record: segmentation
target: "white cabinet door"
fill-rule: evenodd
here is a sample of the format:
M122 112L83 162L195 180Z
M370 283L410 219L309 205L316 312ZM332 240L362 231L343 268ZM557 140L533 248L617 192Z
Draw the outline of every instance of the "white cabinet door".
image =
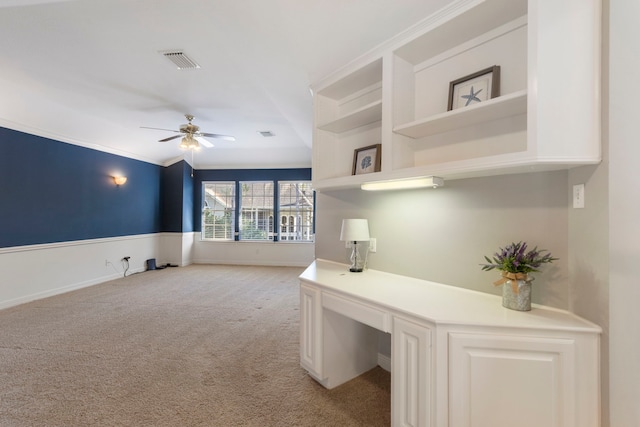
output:
M577 365L575 340L529 336L449 333L449 427L489 426L494 427L579 427L576 423L576 383L575 370Z
M431 365L432 361L431 352L431 330L427 327L395 316L393 320L392 345L392 423L393 427L425 427L431 425Z
M322 317L321 294L318 289L301 284L300 289L300 356L301 366L319 381L323 380L322 363Z

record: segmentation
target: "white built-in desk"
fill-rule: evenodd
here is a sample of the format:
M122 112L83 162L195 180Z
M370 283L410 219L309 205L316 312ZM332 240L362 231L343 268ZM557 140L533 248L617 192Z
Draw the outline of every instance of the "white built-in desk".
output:
M569 312L537 305L528 313L504 309L498 296L373 270L351 274L346 265L317 259L300 277L301 345L300 352L301 364L311 376L327 388L333 388L377 366L379 330L391 334L392 426L485 427L595 427L600 425L600 327Z

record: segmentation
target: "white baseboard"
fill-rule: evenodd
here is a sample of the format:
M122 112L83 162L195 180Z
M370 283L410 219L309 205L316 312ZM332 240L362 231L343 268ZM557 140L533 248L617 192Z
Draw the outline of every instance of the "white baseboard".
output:
M388 372L391 372L391 357L380 353L378 353L378 365L382 368Z
M191 264L208 265L226 265L249 266L281 267L298 267L307 268L312 261L293 262L289 261L268 261L252 259L227 259L220 261L216 261L209 259L193 259Z
M38 300L88 287L124 277L122 273L115 273L108 275L102 276L98 278L76 283L58 288L30 294L9 300L0 301L0 309L4 309L15 306ZM145 270L134 271L130 270L130 274L144 271Z

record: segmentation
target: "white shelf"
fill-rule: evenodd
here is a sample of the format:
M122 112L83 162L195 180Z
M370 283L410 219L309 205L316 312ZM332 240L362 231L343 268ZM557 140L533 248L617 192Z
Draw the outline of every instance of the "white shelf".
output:
M382 110L382 103L380 100L371 103L337 119L318 126L318 129L335 133L341 133L367 125L381 120Z
M314 179L313 184L315 190L321 191L359 188L363 183L380 181L408 179L427 176L436 176L444 178L445 182L450 180L511 174L518 173L543 172L562 170L582 165L599 163L599 158L581 158L533 159L527 152L517 152L485 157L478 159L461 160L428 165L408 167L389 171L385 171L368 174Z
M492 99L475 105L458 109L397 126L394 128L394 132L416 139L482 123L526 113L527 109L527 94L525 90Z
M370 63L350 73L346 76L340 78L336 81L327 82L327 86L318 91L317 94L335 100L339 100L344 98L377 83L381 82L382 78L382 58L377 58Z
M361 184L372 181L383 180L386 175L382 172L375 172L373 173L356 175L352 175L340 177L327 178L319 180L314 180L313 184L314 190L333 190L360 187Z
M399 56L414 65L435 57L448 50L461 45L470 40L527 14L528 0L501 0L469 1L461 0L453 2L422 22L427 31L399 47L395 52Z

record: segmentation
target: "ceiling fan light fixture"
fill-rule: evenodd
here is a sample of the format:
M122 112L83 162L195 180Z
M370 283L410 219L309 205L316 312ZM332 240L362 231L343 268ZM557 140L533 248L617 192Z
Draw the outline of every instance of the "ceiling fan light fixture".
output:
M193 138L192 134L188 134L184 137L183 137L179 146L182 149L200 150L200 145L197 140Z
M170 131L177 133L176 135L161 139L157 142L165 142L174 140L181 137L179 148L184 149L198 150L203 147L208 148L214 147L214 145L204 137L222 139L228 141L235 141L235 137L228 135L200 132L199 126L193 124L192 121L195 118L189 114L184 114L188 121L187 124L180 125L179 130L159 129L161 128L144 127L142 128L150 129Z

